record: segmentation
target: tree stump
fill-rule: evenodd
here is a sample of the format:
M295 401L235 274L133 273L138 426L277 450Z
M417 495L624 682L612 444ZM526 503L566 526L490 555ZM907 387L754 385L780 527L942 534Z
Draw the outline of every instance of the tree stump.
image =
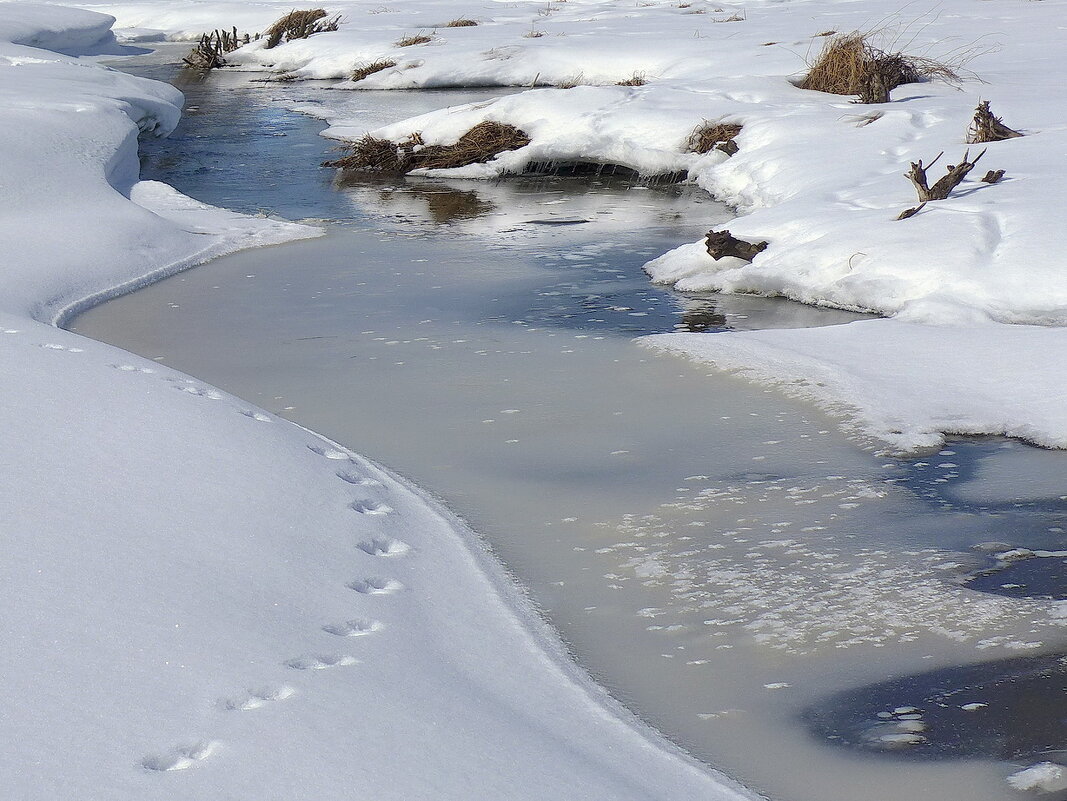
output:
M924 166L921 159L911 163L909 172L904 175L915 185L919 202L946 199L954 188L960 184L985 153L985 149L976 157L973 162L969 160L969 149L958 165L948 165L947 173L938 180L932 187L928 185L926 172L942 157L943 151L928 165Z
M981 101L976 108L973 120L969 131L967 140L968 144L998 141L1024 136L1023 134L1003 124L1002 120L991 113L989 101Z

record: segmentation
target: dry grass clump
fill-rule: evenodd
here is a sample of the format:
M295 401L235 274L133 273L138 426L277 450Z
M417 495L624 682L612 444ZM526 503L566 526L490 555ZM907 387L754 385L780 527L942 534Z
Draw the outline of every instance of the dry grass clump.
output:
M432 37L424 34L417 34L402 38L395 43L395 47L406 47L428 43L432 41Z
M645 85L647 81L643 73L634 72L631 78L623 81L617 82L617 86L627 86L636 87Z
M515 150L530 144L530 138L524 131L512 125L489 121L484 121L470 129L453 145L428 146L411 153L409 160L414 163L410 169L419 168L438 169L459 167L484 162L503 152Z
M523 34L523 38L539 38L545 36L545 32L534 29L531 29L528 33Z
M470 129L452 145L425 145L419 133L415 133L399 144L367 135L349 145L350 153L336 161L325 162L323 166L359 171L395 174L402 174L417 169L442 169L460 167L487 161L501 153L527 146L531 140L522 130L510 125L491 121L484 121Z
M980 101L976 109L966 140L968 144L985 143L1020 137L1025 135L1009 127L1003 123L1001 118L996 116L991 112L989 101Z
M349 152L340 159L323 162L322 166L339 168L347 170L355 170L393 174L404 172L401 168L400 151L396 143L389 140L376 138L368 134L359 139L351 142L347 145Z
M295 10L277 20L265 33L267 41L264 47L268 49L275 47L284 41L290 41L307 38L314 34L338 30L341 19L340 14L329 19L327 13L324 9Z
M194 69L211 69L225 66L224 54L234 51L242 45L251 42L250 34L239 35L237 30L234 26L230 31L216 29L213 33L203 33L197 45L183 60L184 64Z
M744 127L740 124L720 121L714 122L706 120L692 132L686 144L686 151L701 154L707 153L714 149L719 149L731 156L739 150L734 140Z
M466 18L457 18L446 23L444 27L449 28L469 27L478 26L478 22L474 20Z
M929 58L886 52L872 45L867 33L854 32L830 37L802 81L798 84L800 88L845 95L858 95L861 103L888 103L890 91L900 85L935 78L950 81L960 81L960 75L949 65Z
M575 75L570 76L560 81L556 86L557 88L564 89L571 89L584 84L584 72L580 72Z
M373 74L396 66L396 62L391 60L379 60L355 69L352 75L352 81L360 81Z

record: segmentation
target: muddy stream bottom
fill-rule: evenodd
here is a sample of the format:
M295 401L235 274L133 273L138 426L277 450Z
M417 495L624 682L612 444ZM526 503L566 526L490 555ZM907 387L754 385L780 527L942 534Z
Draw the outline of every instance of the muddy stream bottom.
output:
M1064 455L993 439L954 440L939 453L889 459L848 440L820 410L640 345L645 333L843 324L858 316L754 296L684 296L650 285L640 266L651 257L698 237L729 214L692 187L643 187L602 179L523 178L499 183L417 180L338 183L316 164L332 154L315 121L291 107L366 117L368 125L486 96L487 92L353 93L316 85L272 85L224 74L183 86L193 110L171 141L146 144L144 172L202 200L240 210L330 221L323 238L229 256L98 307L73 320L71 329L178 368L351 447L413 479L470 522L526 588L587 670L632 709L685 749L761 792L790 801L878 801L908 797L988 801L1022 795L1005 781L1009 774L1067 748L1064 669L1056 649L1064 648Z

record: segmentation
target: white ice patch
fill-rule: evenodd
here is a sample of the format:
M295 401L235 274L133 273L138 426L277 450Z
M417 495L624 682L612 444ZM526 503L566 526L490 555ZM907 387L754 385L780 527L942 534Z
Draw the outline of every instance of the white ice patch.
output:
M1042 762L1030 766L1008 776L1006 780L1009 785L1019 791L1056 792L1067 789L1067 767L1051 762Z

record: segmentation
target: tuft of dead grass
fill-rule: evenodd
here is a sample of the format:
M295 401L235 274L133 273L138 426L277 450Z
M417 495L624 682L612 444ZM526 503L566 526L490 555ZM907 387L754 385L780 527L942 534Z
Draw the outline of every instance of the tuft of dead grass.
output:
M396 62L391 60L379 60L357 68L352 75L352 81L360 81L373 74L396 66Z
M324 8L303 10L294 10L277 20L264 34L267 40L264 49L271 49L285 41L290 41L307 38L314 34L338 30L341 20L340 14L330 18Z
M580 72L575 75L570 76L563 79L555 85L558 89L571 89L584 84L584 72Z
M647 84L647 80L643 73L635 72L630 78L616 83L619 86L626 86L637 87Z
M239 35L236 26L229 31L217 29L210 33L202 34L197 45L187 56L182 59L184 64L193 69L207 70L225 66L226 62L224 55L251 41L250 34Z
M432 41L432 37L421 33L401 38L401 39L394 43L396 47L408 47L428 43Z
M466 18L457 18L446 23L444 27L448 28L471 27L478 26L478 22L474 20Z
M350 152L337 161L325 162L323 166L340 168L345 170L393 174L402 174L417 169L443 169L460 167L487 161L503 152L527 146L531 141L527 134L517 127L498 122L484 121L470 129L452 145L425 145L419 133L412 133L405 142L397 143L368 135L348 145Z
M453 145L428 146L411 153L409 160L413 165L410 169L420 168L433 169L454 168L487 161L503 152L515 150L530 144L530 138L524 131L512 125L489 121L484 121L470 129Z
M857 31L835 35L827 40L821 53L810 66L807 75L798 83L799 88L844 95L858 95L861 103L888 103L890 92L899 85L933 79L957 82L962 79L954 67L931 58L884 51L871 44L869 34Z
M736 153L738 148L734 140L744 127L740 124L721 121L714 122L706 120L692 132L686 143L687 152L703 154L715 149L721 150L729 155Z
M322 166L327 167L390 174L402 174L400 154L397 144L389 140L376 138L368 134L358 140L352 141L346 146L349 152L339 159L323 162Z

